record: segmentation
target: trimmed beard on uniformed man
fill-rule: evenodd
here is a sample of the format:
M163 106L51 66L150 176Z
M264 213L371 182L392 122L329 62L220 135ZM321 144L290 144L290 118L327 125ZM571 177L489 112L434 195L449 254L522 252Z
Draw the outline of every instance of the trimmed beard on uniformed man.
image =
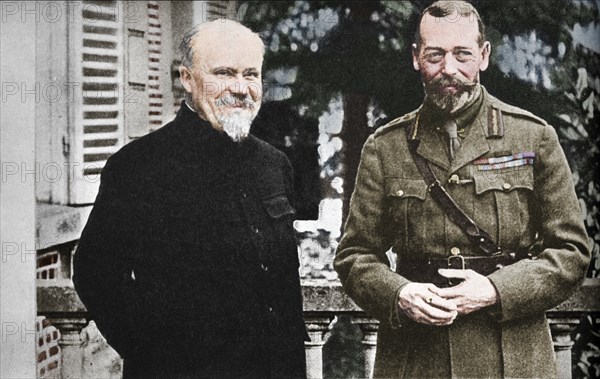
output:
M233 112L235 113L228 115L219 115L218 120L224 132L235 142L239 142L245 139L249 134L251 124L254 118L252 110L255 102L249 94L245 98L241 99L230 94L226 94L215 101L215 105L218 107L241 107L241 109Z
M427 96L433 104L437 106L441 110L449 114L453 114L469 105L473 100L477 98L479 86L478 79L471 82L466 81L453 77L443 76L437 79L434 79L427 85L425 89ZM445 93L442 88L447 86L452 86L457 88L457 94Z

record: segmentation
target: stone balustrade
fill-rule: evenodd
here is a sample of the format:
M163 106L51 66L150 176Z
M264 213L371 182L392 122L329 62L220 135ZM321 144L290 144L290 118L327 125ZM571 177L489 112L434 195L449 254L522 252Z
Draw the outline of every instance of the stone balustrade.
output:
M305 320L311 341L306 343L307 370L308 378L323 378L323 350L333 322L337 316L348 316L352 318L352 323L359 327L363 335L362 342L365 360L365 375L371 378L375 356L378 322L370 318L345 295L339 282L315 281L304 281L303 286ZM38 314L45 317L53 325L60 330L61 337L60 342L62 354L62 378L79 378L84 376L84 363L86 359L84 350L81 346L82 329L87 325L85 308L71 286L39 286L38 291ZM572 378L571 349L573 344L572 335L582 315L590 313L599 318L600 306L600 279L586 279L583 287L567 301L546 313L550 322L559 368L559 378Z

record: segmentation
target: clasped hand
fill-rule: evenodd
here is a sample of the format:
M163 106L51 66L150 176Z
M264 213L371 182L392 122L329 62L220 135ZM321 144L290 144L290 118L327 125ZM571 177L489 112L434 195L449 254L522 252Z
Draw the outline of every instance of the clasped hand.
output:
M409 283L400 291L398 305L406 315L415 321L426 324L440 326L451 325L458 315L465 315L490 305L495 304L499 299L495 288L487 277L479 274L472 270L440 269L439 274L449 279L462 279L463 281L458 285L446 288L440 288L430 283Z

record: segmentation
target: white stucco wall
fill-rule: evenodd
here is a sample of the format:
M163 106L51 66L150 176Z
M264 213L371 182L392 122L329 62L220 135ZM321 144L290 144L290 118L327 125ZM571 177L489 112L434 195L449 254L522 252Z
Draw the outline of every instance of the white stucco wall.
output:
M0 108L0 158L1 162L0 185L0 235L2 250L0 262L0 324L1 328L0 351L0 378L35 378L35 322L36 308L35 267L36 262L35 247L35 176L33 172L35 157L35 120L36 98L35 91L22 93L22 89L30 90L35 88L36 77L35 56L37 24L43 21L32 4L2 1L0 17L0 82L2 89ZM30 13L25 13L25 6Z

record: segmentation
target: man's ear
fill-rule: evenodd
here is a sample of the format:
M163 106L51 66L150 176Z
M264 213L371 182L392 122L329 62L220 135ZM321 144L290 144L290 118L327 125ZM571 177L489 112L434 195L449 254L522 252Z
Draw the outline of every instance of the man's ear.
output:
M420 66L418 58L419 54L418 48L415 42L412 45L412 52L413 66L416 71L420 71Z
M484 71L488 68L489 64L489 60L491 52L491 45L489 41L485 41L481 50L481 56L480 71Z
M189 69L182 65L180 67L179 65L180 80L185 89L187 93L192 93L193 81L192 75Z

